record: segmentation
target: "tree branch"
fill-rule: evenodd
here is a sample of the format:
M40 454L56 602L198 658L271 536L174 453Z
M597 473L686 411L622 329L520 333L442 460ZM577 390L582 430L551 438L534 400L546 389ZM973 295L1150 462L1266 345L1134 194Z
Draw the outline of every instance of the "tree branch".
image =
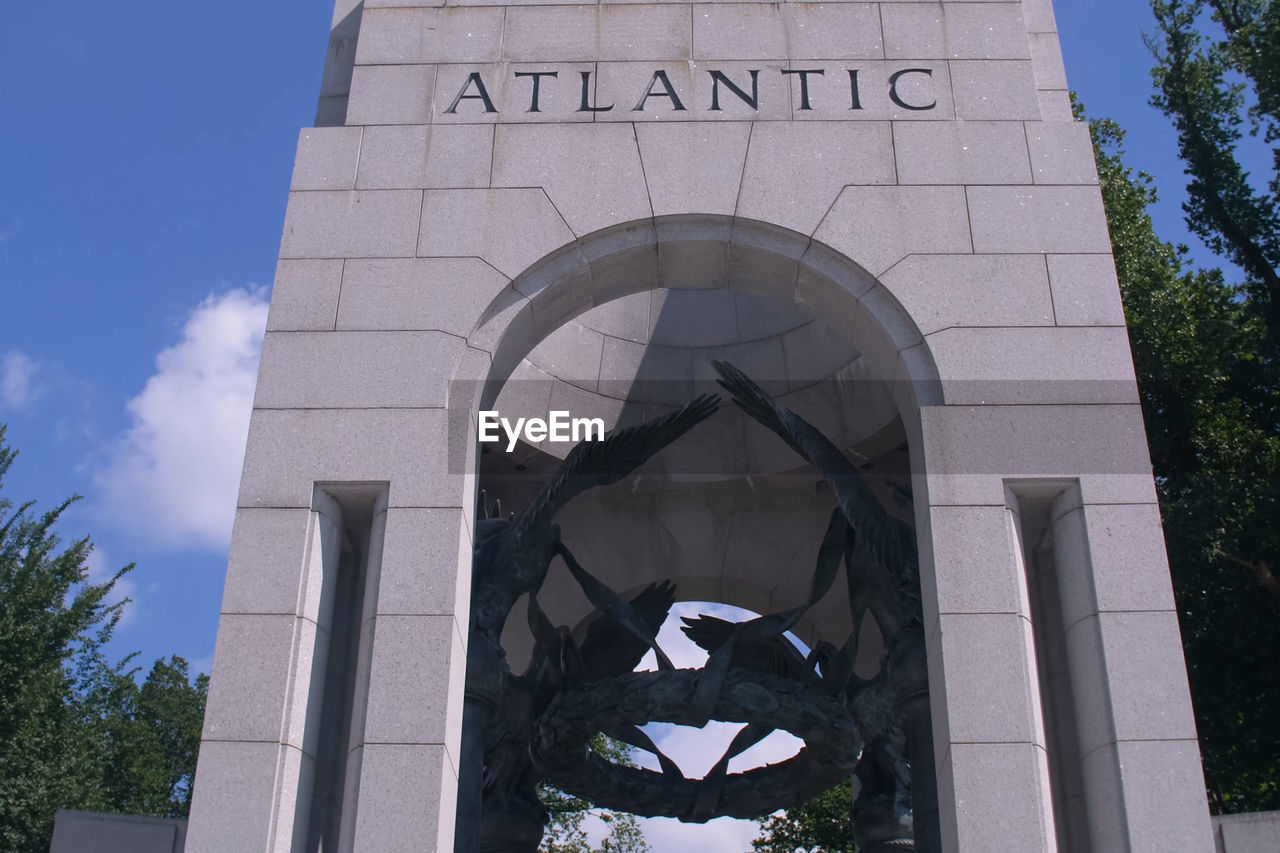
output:
M1277 579L1266 562L1262 560L1249 560L1229 554L1221 554L1227 560L1248 569L1256 582L1276 600L1280 602L1280 579Z

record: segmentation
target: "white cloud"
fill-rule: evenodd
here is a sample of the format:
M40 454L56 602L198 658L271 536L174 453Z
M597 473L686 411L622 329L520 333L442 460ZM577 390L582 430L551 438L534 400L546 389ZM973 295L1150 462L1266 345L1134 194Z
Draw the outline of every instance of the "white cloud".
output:
M95 475L102 512L124 529L156 545L167 547L196 545L223 550L229 540L267 312L267 296L260 290L237 289L206 298L188 317L179 342L156 356L157 372L149 378L142 392L126 404L133 424L117 442L106 464Z
M695 850L699 853L740 853L751 848L751 841L759 836L759 824L754 821L720 818L701 824L683 823L673 818L640 818L639 823L649 845L654 851L672 851Z
M39 394L39 389L33 386L33 379L40 364L20 351L9 351L0 358L0 404L7 408L20 409L32 402Z

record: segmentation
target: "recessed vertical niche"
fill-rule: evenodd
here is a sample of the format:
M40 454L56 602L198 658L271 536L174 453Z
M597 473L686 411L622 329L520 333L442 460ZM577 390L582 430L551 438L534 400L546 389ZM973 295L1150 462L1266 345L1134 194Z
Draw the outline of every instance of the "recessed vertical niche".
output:
M305 838L304 850L314 853L334 849L350 849L355 828L355 805L364 739L363 732L383 539L385 533L388 487L385 483L338 483L318 485L313 495L312 522L306 554L305 581L302 588L302 612L315 620L315 639L312 654L311 682L306 701L306 736L303 746L303 770L298 798L299 812L295 820L295 846Z

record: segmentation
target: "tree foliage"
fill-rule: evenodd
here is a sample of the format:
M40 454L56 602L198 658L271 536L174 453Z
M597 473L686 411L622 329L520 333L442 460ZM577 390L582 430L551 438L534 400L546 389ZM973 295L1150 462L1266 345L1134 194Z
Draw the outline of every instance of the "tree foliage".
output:
M1147 41L1156 57L1154 105L1163 110L1178 132L1178 145L1189 179L1184 207L1188 226L1214 251L1245 270L1244 288L1268 326L1272 356L1280 342L1280 214L1275 202L1280 193L1280 149L1272 149L1271 177L1264 188L1254 186L1240 161L1240 144L1246 131L1270 144L1280 140L1280 6L1261 0L1151 0L1158 33ZM1206 36L1205 28L1216 29L1216 37Z
M1157 89L1151 102L1165 112L1177 130L1179 149L1189 180L1184 208L1188 225L1216 253L1238 265L1245 273L1244 289L1269 328L1271 355L1280 343L1280 231L1280 148L1272 148L1272 173L1264 188L1255 186L1239 158L1244 132L1261 136L1267 145L1280 140L1280 8L1265 0L1151 0L1158 28L1156 36L1147 40L1158 61L1152 73ZM1216 30L1214 38L1205 34L1206 29Z
M1280 324L1280 118L1280 7L1267 0L1151 0L1158 30L1147 42L1155 55L1153 103L1173 121L1188 180L1184 210L1188 227L1216 253L1238 266L1244 277L1238 285L1227 285L1221 272L1183 272L1181 256L1152 236L1143 210L1154 197L1147 176L1133 176L1119 164L1119 134L1112 125L1095 124L1100 170L1142 393L1211 802L1217 812L1280 808L1280 677L1271 655L1280 640L1280 581L1276 576L1280 547ZM1260 138L1271 154L1269 179L1253 179L1242 164L1247 134Z
M208 676L200 673L192 684L186 660L173 655L169 660L157 660L140 686L131 671L122 675L116 669L101 693L86 698L91 711L87 722L99 727L101 740L105 745L106 797L110 811L166 817L187 817L207 694Z
M650 849L635 816L629 813L600 809L587 800L568 794L551 785L541 784L539 790L540 800L549 813L549 818L538 853L649 853ZM591 740L591 749L614 763L629 763L634 749L625 744L597 733ZM592 847L584 825L590 815L603 822L609 829L599 847Z
M74 498L42 514L34 514L30 502L17 507L0 496L0 849L22 853L48 850L56 809L71 808L163 815L185 814L203 714L207 679L202 675L193 686L187 679L187 664L179 658L158 662L140 686L125 662L109 665L104 649L128 601L107 602L116 582L133 566L126 566L101 583L90 583L86 561L93 547L86 537L63 547L53 528ZM5 427L0 423L0 485L17 454L4 443Z
M756 853L795 853L799 850L805 853L855 853L850 818L851 794L851 780L846 780L802 806L769 816L761 825L761 835L752 842L752 850Z
M1275 520L1280 517L1280 389L1267 328L1267 306L1259 303L1254 286L1227 284L1221 271L1188 270L1184 250L1156 237L1146 208L1156 199L1150 176L1127 169L1121 160L1123 133L1113 121L1091 122L1103 195L1134 356L1179 613L1211 804L1216 812L1280 807L1280 727L1280 672L1273 664L1273 651L1280 642L1280 593L1271 571L1280 543ZM1200 202L1188 210L1207 210L1214 205Z

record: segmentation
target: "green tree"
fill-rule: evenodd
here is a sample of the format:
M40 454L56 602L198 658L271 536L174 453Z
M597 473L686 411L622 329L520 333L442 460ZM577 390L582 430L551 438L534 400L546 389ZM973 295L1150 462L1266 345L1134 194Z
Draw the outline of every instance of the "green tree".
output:
M1271 356L1280 348L1280 216L1276 205L1280 190L1280 148L1272 148L1272 173L1265 189L1255 187L1239 158L1245 130L1270 144L1280 140L1280 8L1265 0L1151 0L1158 30L1148 43L1158 61L1152 73L1157 88L1151 102L1165 112L1177 130L1179 149L1189 180L1184 208L1188 225L1216 253L1238 265L1246 275L1243 285L1255 310L1267 323Z
M59 553L60 540L52 528L74 498L39 516L33 514L30 502L15 509L10 501L0 497L0 639L0 848L16 851L47 850L55 810L60 806L95 807L103 802L98 744L91 728L81 725L78 704L70 700L77 686L71 664L93 659L109 638L122 613L124 602L105 603L116 581L131 567L126 567L101 584L88 583L86 561L92 547L87 539L76 540ZM17 454L4 443L4 427L0 425L0 479L7 473Z
M128 600L107 603L116 582L133 567L126 566L101 583L90 583L86 561L93 547L86 537L63 547L53 528L75 497L38 516L29 502L18 507L0 496L0 849L22 853L47 851L58 807L165 815L185 813L204 706L205 676L187 684L187 664L179 658L158 662L141 686L121 664L109 665L104 650ZM0 423L0 486L17 453L4 442L5 427Z
M89 724L98 726L106 743L105 784L109 811L169 817L187 817L207 695L208 675L201 674L191 684L187 661L175 656L167 660L157 660L144 681L139 686L132 672L114 674L106 691L94 698Z
M1280 379L1274 370L1265 315L1249 285L1228 285L1220 271L1188 270L1184 250L1156 237L1146 208L1156 199L1151 177L1128 169L1121 160L1123 133L1113 121L1091 122L1103 196L1130 335L1162 515L1211 804L1216 813L1280 807L1280 671L1274 665L1274 650L1280 643L1280 596L1271 569L1280 541L1280 435Z
M1244 278L1237 287L1225 284L1221 273L1174 273L1151 279L1119 270L1143 395L1212 808L1223 813L1280 807L1280 677L1269 655L1280 637L1280 582L1275 575L1280 549L1280 407L1280 208L1280 7L1267 0L1151 0L1158 31L1147 41L1155 56L1153 103L1173 121L1188 180L1184 210L1188 227L1215 252L1240 268ZM1153 194L1146 176L1135 179L1119 167L1116 132L1097 137L1110 155L1098 157L1118 261L1130 244L1116 238L1116 219ZM1260 138L1271 154L1270 178L1253 180L1243 165L1248 134Z
M810 853L854 853L855 847L852 838L852 826L850 821L851 781L846 780L802 806L770 816L761 824L761 835L752 842L752 849L758 853L795 853L798 849Z
M1247 500L1232 500L1219 489L1207 489L1201 502L1223 518L1222 529L1212 542L1212 558L1229 561L1252 576L1257 588L1280 601L1280 583L1275 574L1279 541L1267 520L1276 518L1277 499L1273 467L1252 468L1247 457L1259 444L1258 433L1273 441L1280 431L1276 378L1280 344L1280 213L1277 208L1280 186L1280 122L1280 8L1264 0L1152 0L1159 36L1148 40L1157 62L1152 74L1158 90L1151 101L1172 119L1189 180L1184 208L1188 225L1214 251L1241 267L1245 279L1232 294L1244 323L1260 318L1264 342L1258 345L1256 328L1245 331L1250 358L1232 373L1241 412L1222 411L1244 435L1229 435L1203 469L1254 480ZM1272 173L1265 190L1255 188L1239 159L1245 129L1271 147ZM1177 467L1189 469L1185 452ZM1207 28L1217 33L1212 39L1201 30ZM1273 459L1264 446L1263 460Z

